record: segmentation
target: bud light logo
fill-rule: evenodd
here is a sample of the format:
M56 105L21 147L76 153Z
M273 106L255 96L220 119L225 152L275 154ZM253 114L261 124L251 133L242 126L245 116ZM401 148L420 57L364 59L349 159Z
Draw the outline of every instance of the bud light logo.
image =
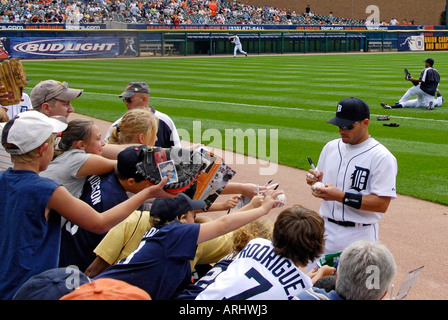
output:
M15 38L11 40L11 47L13 51L12 56L20 58L45 57L64 57L109 56L117 56L119 52L119 39L111 38L69 38L57 39Z

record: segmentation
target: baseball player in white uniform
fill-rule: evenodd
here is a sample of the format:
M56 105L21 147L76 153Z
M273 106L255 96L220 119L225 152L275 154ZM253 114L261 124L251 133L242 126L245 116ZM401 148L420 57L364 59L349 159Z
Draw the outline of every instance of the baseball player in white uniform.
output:
M409 89L395 105L390 105L383 102L382 101L381 106L386 109L405 108L412 108L423 107L429 110L433 110L437 106L441 106L443 102L440 93L437 88L440 81L440 76L437 70L433 66L435 61L431 58L425 59L425 69L423 69L418 79L413 78L406 70L406 80L410 81L415 85ZM409 99L413 95L417 95L417 99ZM434 97L437 92L437 98Z
M241 42L239 38L236 34L234 34L228 39L231 40L233 44L234 42L234 58L236 58L237 52L238 51L245 55L247 58L247 54L246 52L242 50L242 46Z
M305 180L310 186L319 181L323 183L325 187L316 187L312 195L322 199L319 213L323 216L325 223L326 241L324 254L328 254L340 252L350 244L359 240L378 241L378 224L383 215L387 210L391 200L396 197L396 187L397 161L390 151L379 142L370 136L368 130L370 115L369 107L366 102L358 98L350 97L340 101L337 107L336 116L327 122L339 127L340 138L327 143L321 152L316 170L310 170Z

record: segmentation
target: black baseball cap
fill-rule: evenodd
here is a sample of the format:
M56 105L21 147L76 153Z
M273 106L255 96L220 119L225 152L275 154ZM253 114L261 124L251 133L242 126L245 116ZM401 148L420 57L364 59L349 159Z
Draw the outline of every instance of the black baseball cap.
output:
M77 287L90 282L89 278L77 268L72 268L69 266L67 267L50 269L43 272L32 277L25 282L13 296L13 300L58 300L63 296L70 293L77 288ZM76 285L73 283L73 279L77 279L79 281ZM66 285L70 282L70 286Z
M349 126L359 121L366 119L370 119L370 112L368 104L364 100L354 97L350 97L342 99L338 104L336 112L336 116L326 122L335 125L339 127L344 127Z
M144 82L132 82L128 84L125 90L119 97L122 98L124 97L127 98L134 96L137 93L144 93L149 94L150 92L150 90L148 84Z
M430 58L428 58L425 60L423 61L426 62L430 64L432 66L434 63L434 59Z
M187 213L189 210L193 210L204 209L206 205L205 201L201 200L193 200L184 193L179 193L176 197L172 198L159 198L155 199L151 207L150 214L151 216L155 216L160 218L160 222L163 223L171 221L181 217L182 215Z
M135 146L128 147L120 152L117 157L117 170L121 178L125 179L134 178L138 182L145 180L145 178L138 172L136 167L139 162L143 161L145 145L139 145Z

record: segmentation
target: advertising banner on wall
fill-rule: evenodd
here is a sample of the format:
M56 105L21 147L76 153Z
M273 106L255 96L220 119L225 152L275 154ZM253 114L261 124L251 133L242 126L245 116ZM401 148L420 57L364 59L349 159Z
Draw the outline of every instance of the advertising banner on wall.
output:
M430 35L425 37L425 49L428 50L432 51L441 50L448 50L448 36L440 36L432 34Z
M425 38L424 34L417 35L401 34L400 34L398 38L398 50L401 51L424 51L425 49Z
M89 57L112 57L120 55L120 39L104 37L78 38L77 37L57 38L16 37L10 39L10 56L18 58L58 58Z

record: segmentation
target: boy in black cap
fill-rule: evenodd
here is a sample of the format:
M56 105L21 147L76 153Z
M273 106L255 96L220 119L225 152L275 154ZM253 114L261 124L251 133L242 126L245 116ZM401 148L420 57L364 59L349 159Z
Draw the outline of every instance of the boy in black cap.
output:
M150 185L136 170L136 164L143 160L139 158L141 148L146 146L132 146L125 149L118 154L116 170L110 173L102 175L93 175L88 178L84 185L80 200L86 202L98 212L103 212L128 199L128 192L136 194ZM106 234L96 234L81 228L67 220L62 227L61 245L60 254L59 267L64 267L72 265L76 265L83 273L96 257L93 251Z
M387 148L370 136L368 129L370 118L369 107L365 101L355 97L349 97L340 101L337 106L336 116L327 122L338 127L341 138L328 142L321 152L316 170L309 170L306 181L309 185L313 185L317 182L322 182L325 187L316 187L312 193L316 198L321 198L322 202L319 213L324 217L327 236L324 254L338 253L353 242L360 240L378 241L378 224L383 215L387 210L391 200L396 197L396 189L397 161Z
M181 193L177 197L170 199L156 199L151 208L151 216L154 226L145 233L140 244L136 250L117 264L111 266L94 279L103 278L111 278L124 281L139 287L148 292L153 300L169 300L178 292L184 289L191 281L191 271L190 260L194 259L197 245L204 242L234 230L270 212L280 201L274 199L284 191L270 191L266 196L261 206L247 210L234 212L211 221L200 224L194 222L195 214L193 210L204 208L206 204L201 200L192 200L187 196Z
M395 105L389 105L382 102L381 106L386 109L413 107L424 107L428 110L433 110L437 106L441 106L443 101L441 97L440 93L437 89L440 81L440 76L437 70L433 68L434 62L433 58L429 58L425 60L425 69L421 71L420 77L416 79L409 75L406 76L406 80L410 81L414 84ZM412 95L417 95L417 99L409 100ZM434 98L437 91L437 99Z

